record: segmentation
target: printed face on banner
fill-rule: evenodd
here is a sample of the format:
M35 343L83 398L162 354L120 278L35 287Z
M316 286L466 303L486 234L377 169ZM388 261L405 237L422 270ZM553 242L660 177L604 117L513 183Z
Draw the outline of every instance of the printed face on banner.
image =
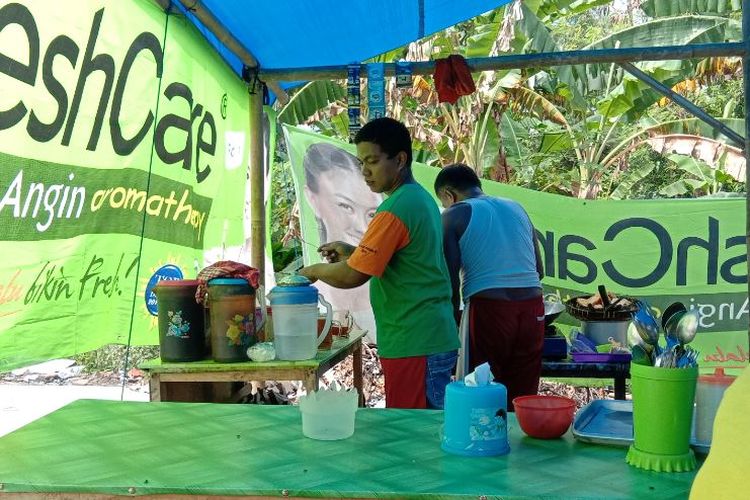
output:
M304 198L307 203L303 208L301 216L313 218L317 240L309 234L302 234L305 241L321 243L340 241L353 245L358 245L383 198L380 194L372 192L366 183L356 157L341 147L326 143L320 142L308 146L302 159L302 169L304 173ZM368 287L364 285L353 290L339 290L318 282L316 285L338 311L370 311Z

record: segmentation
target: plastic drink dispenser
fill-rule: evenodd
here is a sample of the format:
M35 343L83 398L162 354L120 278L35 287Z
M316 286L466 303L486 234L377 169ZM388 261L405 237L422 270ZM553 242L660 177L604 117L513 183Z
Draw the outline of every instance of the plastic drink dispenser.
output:
M257 321L255 315L255 290L245 279L229 278L216 278L208 281L208 298L210 315L211 349L213 359L218 362L239 362L248 360L246 352L249 347L257 342L257 332L263 321Z
M318 347L325 338L330 328L332 319L332 308L308 279L302 276L291 276L281 281L278 286L272 289L269 295L272 313L274 344L278 360L303 360L315 358ZM326 307L326 320L322 332L318 334L318 302Z
M736 377L724 374L723 368L716 368L714 373L700 376L698 378L696 387L694 424L695 426L695 438L698 443L706 445L710 445L712 440L713 423L720 403L726 390Z
M504 385L492 382L486 385L468 386L462 381L454 381L446 387L443 436L441 446L444 451L458 455L473 456L490 456L507 454L510 450L507 434L507 391Z

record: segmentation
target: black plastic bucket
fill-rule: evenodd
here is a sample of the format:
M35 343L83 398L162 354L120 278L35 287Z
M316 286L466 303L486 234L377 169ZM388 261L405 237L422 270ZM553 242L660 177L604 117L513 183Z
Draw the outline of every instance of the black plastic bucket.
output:
M203 305L196 303L195 296L198 285L198 280L162 280L153 288L157 297L160 351L161 361L174 362L196 361L204 358L206 354L205 342L204 309Z

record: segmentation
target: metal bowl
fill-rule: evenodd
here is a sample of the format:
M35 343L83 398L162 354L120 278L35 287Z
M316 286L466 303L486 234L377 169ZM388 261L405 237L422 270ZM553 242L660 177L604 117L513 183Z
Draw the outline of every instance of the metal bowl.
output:
M544 296L544 304L545 326L549 326L556 319L567 309L556 294L549 294Z
M580 321L629 321L638 308L637 303L637 299L626 296L621 296L607 308L596 309L580 306L577 302L577 298L588 299L590 295L572 297L565 302L566 309L569 314ZM631 303L628 305L620 305L620 300L626 299Z

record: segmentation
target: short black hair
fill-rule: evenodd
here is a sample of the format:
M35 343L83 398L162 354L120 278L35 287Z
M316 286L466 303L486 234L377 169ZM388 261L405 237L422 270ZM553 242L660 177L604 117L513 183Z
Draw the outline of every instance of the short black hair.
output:
M412 146L410 133L404 124L397 120L387 117L375 119L365 124L357 133L354 139L354 143L368 142L376 144L391 158L392 158L402 151L407 154L407 161L405 166L410 169L413 157L412 150Z
M343 175L347 171L357 175L361 175L359 162L355 156L341 148L328 143L321 142L310 145L306 151L303 160L303 167L305 175L306 185L314 192L318 192L318 175L324 172L334 170L340 170Z
M437 194L442 189L448 187L453 188L461 192L465 192L474 188L481 188L481 181L474 170L470 167L461 163L456 163L447 166L441 169L436 178L434 185L434 189Z

